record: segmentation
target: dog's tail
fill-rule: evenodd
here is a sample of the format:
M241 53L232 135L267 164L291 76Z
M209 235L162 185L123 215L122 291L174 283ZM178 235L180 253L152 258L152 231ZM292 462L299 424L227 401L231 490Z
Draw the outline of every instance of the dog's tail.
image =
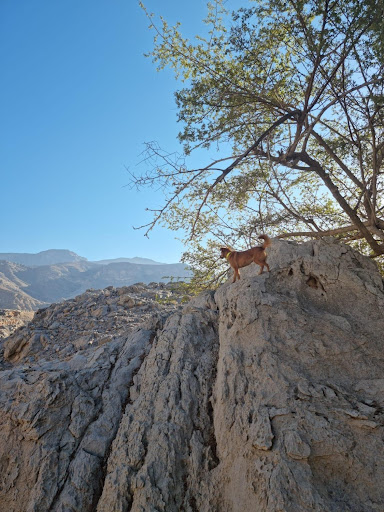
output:
M263 234L258 237L260 239L264 239L264 244L263 242L262 248L264 249L270 246L271 246L272 243L271 240L268 235L264 234Z

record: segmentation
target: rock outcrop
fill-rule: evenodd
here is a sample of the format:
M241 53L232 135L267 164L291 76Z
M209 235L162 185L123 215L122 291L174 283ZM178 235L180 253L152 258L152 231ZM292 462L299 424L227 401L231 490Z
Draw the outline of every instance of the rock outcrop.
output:
M33 317L33 312L29 311L10 310L6 309L0 309L0 340L8 337L17 329L23 326L29 322Z
M258 266L243 268L241 281L204 293L183 306L165 285L159 291L116 289L92 292L37 313L32 323L3 342L4 353L0 375L0 510L15 512L49 511L146 512L241 512L248 510L268 512L381 512L384 508L384 456L383 449L384 363L383 359L384 305L383 281L373 262L344 245L318 241L301 244L277 242L268 250L271 272L257 276Z

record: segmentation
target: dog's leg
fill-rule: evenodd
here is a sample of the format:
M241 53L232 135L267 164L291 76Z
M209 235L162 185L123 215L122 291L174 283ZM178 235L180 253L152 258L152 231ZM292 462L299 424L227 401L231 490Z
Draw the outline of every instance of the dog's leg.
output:
M259 264L260 266L260 270L258 274L259 275L263 273L264 264Z
M237 279L240 279L240 276L238 268L234 268L234 277L232 282L234 282L232 283L236 282Z

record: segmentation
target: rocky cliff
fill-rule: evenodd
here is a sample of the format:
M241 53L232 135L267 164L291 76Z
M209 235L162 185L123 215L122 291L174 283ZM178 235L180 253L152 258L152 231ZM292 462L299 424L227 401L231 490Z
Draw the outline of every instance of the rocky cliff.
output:
M37 312L33 322L4 341L0 377L0 510L12 512L88 512L156 512L242 512L249 510L260 512L382 512L384 508L384 436L383 282L373 262L343 245L316 241L299 245L277 241L268 251L271 272L258 276L256 265L243 270L241 281L203 294L182 307L165 286L159 290L128 288L89 292L72 300Z

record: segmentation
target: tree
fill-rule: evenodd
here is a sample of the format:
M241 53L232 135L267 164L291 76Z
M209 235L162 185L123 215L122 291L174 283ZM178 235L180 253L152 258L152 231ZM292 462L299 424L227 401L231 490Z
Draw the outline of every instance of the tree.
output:
M263 232L282 237L321 237L333 234L383 262L384 252L383 158L384 154L384 50L382 24L384 9L384 0L250 0L249 5L229 16L223 6L223 0L208 3L208 35L191 42L181 36L179 24L171 28L163 18L159 28L150 14L151 27L156 31L154 49L150 54L160 70L169 65L184 85L175 95L179 120L183 126L178 138L184 144L184 155L169 154L153 143L147 144L147 162L152 164L144 174L132 176L132 183L137 186L161 185L165 194L164 208L154 211L153 221L145 227L149 230L158 222L163 222L173 229L183 229L187 234L189 249L183 258L197 270L198 279L212 280L217 277L215 262L218 244L248 246L254 243L255 234ZM201 168L188 168L188 158L192 152L215 151L215 157Z

